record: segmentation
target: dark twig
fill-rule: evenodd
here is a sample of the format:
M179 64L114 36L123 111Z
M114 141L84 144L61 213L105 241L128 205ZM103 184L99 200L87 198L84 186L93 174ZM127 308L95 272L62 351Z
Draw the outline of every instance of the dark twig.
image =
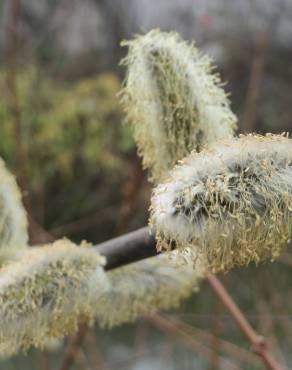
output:
M256 44L256 48L253 60L252 60L250 77L246 97L246 101L244 114L243 121L243 132L253 132L255 128L257 108L258 101L263 78L265 56L267 47L267 42L268 38L266 32L263 32L258 35L258 39Z

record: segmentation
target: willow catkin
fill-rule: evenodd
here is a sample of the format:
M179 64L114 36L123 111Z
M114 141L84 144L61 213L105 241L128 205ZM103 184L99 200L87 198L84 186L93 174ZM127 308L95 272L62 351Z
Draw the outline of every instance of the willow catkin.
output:
M143 166L149 169L151 178L154 182L158 182L167 175L168 171L174 164L192 151L201 149L204 145L222 138L231 137L236 126L236 118L230 109L229 102L223 89L218 74L212 74L213 68L211 60L199 52L194 45L186 43L176 33L167 33L154 30L145 35L137 36L134 40L123 43L129 48L128 55L122 62L127 68L127 74L121 94L121 101L126 113L126 120L134 128L134 136L138 146L138 152L143 158Z
M102 266L105 259L89 248L76 246L67 240L62 240L46 246L34 248L26 248L18 260L0 268L0 355L10 355L19 351L28 349L31 345L42 347L47 343L48 339L59 338L77 329L78 322L82 321L91 322L94 316L93 308L97 303L99 297L108 286L106 276Z
M7 247L18 247L27 245L28 239L27 222L26 213L22 204L20 191L19 190L14 177L7 169L3 161L0 158L0 248Z
M139 316L147 314L151 314L160 310L175 308L179 306L183 299L187 298L194 291L198 289L198 285L200 281L206 274L206 270L203 263L199 260L194 268L193 264L189 263L179 266L166 255L161 255L137 262L121 268L116 269L107 273L110 287L102 296L96 309L96 313L99 324L104 327L110 327L133 321Z
M246 265L252 261L256 263L269 259L274 261L291 237L292 229L292 140L278 135L263 136L244 136L214 145L198 154L194 152L173 169L168 180L157 186L152 195L151 217L150 221L157 231L158 249L169 249L174 245L180 250L188 246L193 252L193 259L199 253L203 253L213 271L227 270L234 266Z

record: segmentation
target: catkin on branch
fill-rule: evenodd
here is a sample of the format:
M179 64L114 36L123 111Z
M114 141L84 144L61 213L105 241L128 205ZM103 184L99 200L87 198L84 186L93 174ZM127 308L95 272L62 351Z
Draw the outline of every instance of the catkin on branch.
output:
M169 179L157 186L153 193L150 224L157 230L158 249L171 249L174 244L182 252L186 247L192 249L194 259L199 252L205 255L213 271L227 270L235 266L247 265L252 261L256 263L277 258L283 248L291 238L292 228L292 140L280 135L256 136L249 135L212 145L208 150L204 150L200 153L193 153L176 166L170 174Z
M167 33L154 30L145 35L137 36L134 40L123 43L129 48L128 55L122 62L127 68L127 74L121 94L121 101L126 113L126 121L133 127L135 140L138 146L138 152L143 158L143 166L149 169L151 179L155 182L159 182L177 162L193 150L199 150L205 145L222 138L231 137L236 127L236 118L230 109L229 101L222 87L219 75L213 73L213 66L210 58L201 54L195 46L184 41L176 33Z
M183 300L192 294L198 287L200 280L206 275L206 270L202 261L198 260L195 266L191 263L178 266L177 262L171 259L170 256L162 255L150 258L107 272L109 280L110 287L102 296L96 309L98 321L101 326L111 327L135 320L138 316L147 315L166 309L177 308ZM174 260L176 252L172 252Z
M17 260L1 268L0 275L0 355L10 355L19 351L28 349L32 345L42 347L47 343L48 339L59 338L71 332L76 330L80 321L91 322L94 316L93 308L102 292L108 287L105 273L103 269L104 259L94 251L86 247L78 247L66 240L61 240L50 245L34 248L27 248Z
M22 204L21 195L14 177L7 169L3 161L0 158L0 248L7 247L19 247L27 245L28 239L27 222L26 213Z

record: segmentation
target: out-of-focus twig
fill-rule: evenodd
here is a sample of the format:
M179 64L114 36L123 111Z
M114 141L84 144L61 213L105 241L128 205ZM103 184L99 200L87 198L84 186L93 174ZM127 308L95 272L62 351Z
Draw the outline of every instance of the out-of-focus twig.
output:
M162 316L154 315L156 316L147 316L146 319L162 330L172 334L183 343L186 347L204 357L209 360L212 355L212 351L204 345L193 336L181 329L181 328L171 321ZM221 365L222 363L222 368L228 370L228 369L239 370L240 368L235 364L228 360L224 358L220 357Z
M247 350L225 340L218 338L222 351L226 353L230 357L235 357L240 361L249 364L254 363L258 363L258 358ZM213 334L207 331L193 327L182 321L177 319L170 319L183 330L193 336L198 336L204 341L209 341L212 345Z
M282 263L283 264L287 265L288 267L292 267L292 257L291 253L285 252L279 257L278 261Z
M279 370L283 369L281 365L277 362L269 352L265 338L257 334L245 317L229 294L219 280L213 275L209 274L207 279L214 292L232 316L245 336L246 336L249 341L251 345L251 350L261 358L267 369L274 370Z
M261 32L258 36L255 48L255 53L252 62L251 66L251 70L249 82L247 90L245 108L243 120L243 131L248 133L255 131L255 126L256 114L258 99L260 94L260 90L263 77L264 64L265 58L265 54L267 46L267 32Z
M99 349L99 343L97 342L96 333L93 329L89 329L91 330L88 330L86 335L85 338L85 342L86 348L88 352L88 358L90 362L91 366L92 369L97 370L104 370L104 360L101 352Z
M215 311L213 317L213 324L212 341L212 345L213 353L210 359L209 370L216 370L220 365L219 353L220 353L221 342L219 337L221 329L220 316L222 309L222 305L221 303L218 299L215 306Z
M75 361L78 354L79 349L87 332L87 327L85 324L81 324L79 327L78 335L75 336L71 338L70 343L67 347L62 361L61 370L69 370L72 365Z
M87 229L97 224L100 219L102 218L106 218L106 216L112 214L112 213L114 209L113 207L109 207L102 210L98 210L98 211L92 214L85 216L82 218L78 219L66 224L52 228L50 232L55 238L66 236L72 233L73 232L82 232Z
M20 16L21 4L20 0L12 0L9 2L10 10L8 17L5 39L4 56L6 71L6 83L7 101L14 128L16 155L15 154L16 164L16 170L19 183L22 185L22 189L25 184L26 152L23 141L21 118L18 96L17 85L17 59L18 37L18 32Z
M118 221L116 226L115 235L120 235L125 232L127 228L131 218L135 210L136 200L140 190L144 177L140 162L136 160L131 166L131 170L129 175L129 179L124 183L122 189L122 193L123 197L118 218Z
M285 360L280 350L279 349L275 333L275 327L269 307L268 302L264 301L263 299L259 298L256 303L256 307L259 313L259 320L261 332L265 333L265 335L267 335L269 339L269 347L274 350L272 351L276 353L277 353L278 358L280 358L283 364Z

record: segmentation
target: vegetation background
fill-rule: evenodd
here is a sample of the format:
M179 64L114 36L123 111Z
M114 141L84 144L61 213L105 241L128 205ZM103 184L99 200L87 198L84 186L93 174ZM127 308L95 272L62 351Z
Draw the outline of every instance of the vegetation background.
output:
M233 111L239 116L240 132L292 132L292 93L292 0L158 0L154 2L143 0L1 0L0 6L0 155L16 175L23 194L30 221L30 242L35 244L66 236L76 242L84 239L97 243L146 224L151 189L137 154L130 130L121 124L123 116L117 97L125 71L118 63L127 51L119 46L121 40L154 28L177 31L186 39L195 40L198 47L213 57L231 96ZM248 345L207 285L203 283L199 293L194 295L179 310L153 319L143 318L134 324L125 325L111 331L102 331L97 326L87 331L79 346L75 346L76 336L54 344L43 351L31 350L28 354L0 360L0 369L60 370L68 349L74 349L76 363L70 368L85 370L133 369L137 370L160 369L196 370L205 369L261 369L262 365L249 351ZM290 247L279 261L256 268L238 269L222 277L230 292L255 327L270 340L272 348L280 362L289 366L292 362L292 252Z

